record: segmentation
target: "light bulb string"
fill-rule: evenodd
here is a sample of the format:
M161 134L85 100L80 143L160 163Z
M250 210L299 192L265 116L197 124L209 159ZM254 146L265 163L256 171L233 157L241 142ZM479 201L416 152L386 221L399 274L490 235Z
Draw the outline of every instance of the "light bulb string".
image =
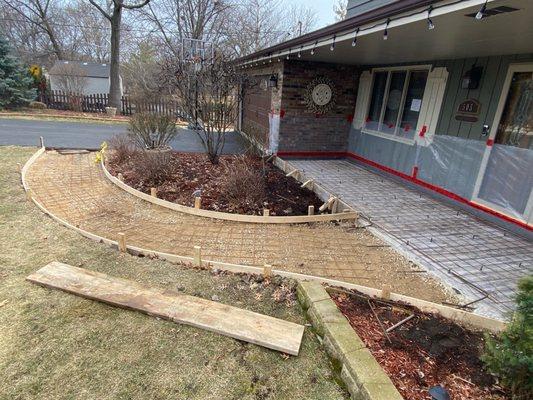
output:
M415 12L395 18L387 18L385 21L376 23L370 26L363 28L358 27L353 33L355 34L354 40L360 33L364 33L365 31L372 30L381 26L384 26L384 36L388 36L388 30L390 23L401 19L408 18L422 14L427 14L427 20L432 22L429 18L430 13L438 9L455 5L466 1L468 0L457 0L453 2L436 6L431 5L423 10ZM319 44L323 43L327 43L332 40L331 44L334 49L335 45L336 37L344 31L339 31L334 33L332 39L315 40L311 53L313 56ZM489 0L485 0L479 12L483 13ZM254 59L244 62L244 65L254 65ZM307 45L303 44L300 48L302 49ZM280 56L283 50L280 50L279 52ZM272 52L267 54L270 55L275 54ZM289 48L289 53L291 52L292 48Z

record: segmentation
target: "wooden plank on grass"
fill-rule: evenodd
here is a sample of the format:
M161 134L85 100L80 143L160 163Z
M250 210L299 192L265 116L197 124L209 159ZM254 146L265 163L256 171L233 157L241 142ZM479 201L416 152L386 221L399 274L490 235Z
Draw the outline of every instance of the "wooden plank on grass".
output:
M26 280L48 287L58 289L84 297L113 305L146 313L150 315L193 326L293 355L298 355L304 329L301 325L257 313L192 296L143 285L127 280L57 262L52 262L29 276Z

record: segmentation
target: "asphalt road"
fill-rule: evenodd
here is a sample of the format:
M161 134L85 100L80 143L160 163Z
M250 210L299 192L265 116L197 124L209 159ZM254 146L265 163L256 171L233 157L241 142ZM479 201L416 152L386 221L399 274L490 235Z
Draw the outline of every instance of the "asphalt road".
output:
M47 120L31 120L0 118L0 145L39 146L39 137L42 136L46 147L95 149L99 148L101 143L110 139L113 135L126 132L127 124L111 124L92 122L53 121ZM176 150L188 152L203 152L203 148L200 140L195 132L181 127L177 136L171 143L172 147ZM238 133L232 132L227 134L223 153L232 154L243 152L246 147L246 143Z

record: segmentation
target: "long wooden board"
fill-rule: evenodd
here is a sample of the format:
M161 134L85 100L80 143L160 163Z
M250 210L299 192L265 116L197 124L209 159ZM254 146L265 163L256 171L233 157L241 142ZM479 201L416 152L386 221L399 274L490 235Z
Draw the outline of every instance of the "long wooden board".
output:
M250 311L195 297L144 285L127 280L57 262L52 262L29 276L27 280L44 286L61 290L84 297L113 305L146 313L150 315L197 327L293 355L298 355L304 330L304 326Z

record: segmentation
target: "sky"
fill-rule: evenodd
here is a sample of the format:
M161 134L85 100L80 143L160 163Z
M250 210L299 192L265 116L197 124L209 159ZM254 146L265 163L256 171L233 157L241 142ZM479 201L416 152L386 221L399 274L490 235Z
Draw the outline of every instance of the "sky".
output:
M316 28L317 29L333 23L334 23L334 19L333 6L335 2L334 0L285 0L286 4L303 5L313 9L317 12L318 16L318 22Z

